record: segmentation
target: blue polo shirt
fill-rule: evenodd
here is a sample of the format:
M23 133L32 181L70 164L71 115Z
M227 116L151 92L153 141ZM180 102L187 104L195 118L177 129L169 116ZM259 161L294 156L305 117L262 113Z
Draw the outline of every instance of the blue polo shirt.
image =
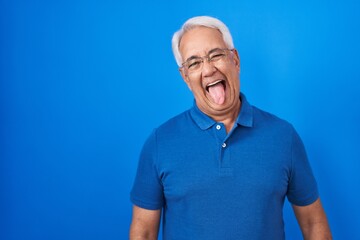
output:
M278 240L285 239L283 217L282 211L285 197L293 204L301 206L313 203L318 197L317 187L301 140L291 124L275 116L250 105L241 93L241 110L232 130L227 135L224 124L216 122L199 110L196 104L189 110L171 119L153 131L145 143L140 156L137 173L131 193L131 201L139 207L152 210L163 209L163 240L205 240L218 239L235 240L270 239Z

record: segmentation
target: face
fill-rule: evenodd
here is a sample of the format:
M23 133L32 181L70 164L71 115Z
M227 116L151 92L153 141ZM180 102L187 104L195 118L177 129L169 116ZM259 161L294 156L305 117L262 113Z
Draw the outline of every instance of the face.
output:
M238 111L240 102L239 98L240 88L240 82L239 78L240 70L240 60L236 50L225 51L226 54L219 60L209 62L204 58L201 69L194 71L188 71L188 65L184 67L180 68L181 75L194 96L196 103L200 110L211 117L216 118L226 115L234 111ZM181 40L179 48L184 63L196 57L201 57L209 55L211 57L213 52L217 49L228 49L220 32L216 29L204 27L197 27L185 33Z

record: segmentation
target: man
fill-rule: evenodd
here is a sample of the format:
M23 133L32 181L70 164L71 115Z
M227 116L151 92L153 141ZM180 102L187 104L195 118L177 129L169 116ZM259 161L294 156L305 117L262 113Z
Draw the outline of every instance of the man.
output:
M240 59L237 51L234 47L229 30L220 20L209 17L196 17L188 20L173 37L173 50L182 77L194 96L195 102L191 109L171 119L153 131L143 147L131 196L133 204L133 217L130 230L130 239L157 239L162 210L163 212L163 239L229 240L273 239L278 240L285 239L282 211L285 197L291 202L296 216L305 239L332 239L325 214L320 202L316 183L309 165L302 142L293 127L289 123L248 104L244 94L240 93Z

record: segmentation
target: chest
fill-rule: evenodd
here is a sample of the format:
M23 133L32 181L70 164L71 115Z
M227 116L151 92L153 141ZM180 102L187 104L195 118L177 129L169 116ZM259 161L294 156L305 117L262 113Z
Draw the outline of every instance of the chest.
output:
M280 199L285 196L289 179L291 167L291 162L289 148L287 144L271 136L262 135L254 136L245 133L234 135L230 137L220 137L210 133L206 133L198 136L193 136L187 141L181 141L181 145L176 139L167 141L162 147L160 144L158 154L160 178L164 189L164 195L168 203L175 201L193 201L197 199L210 198L216 198L219 196L226 196L236 198L252 198L261 195L261 199L273 199L275 195Z

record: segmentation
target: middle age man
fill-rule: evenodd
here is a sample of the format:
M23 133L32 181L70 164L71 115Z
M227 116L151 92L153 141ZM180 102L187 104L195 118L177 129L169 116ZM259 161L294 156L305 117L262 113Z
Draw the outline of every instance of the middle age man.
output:
M144 146L141 154L137 174L131 194L131 199L134 204L130 235L130 239L157 239L161 213L163 209L163 238L168 239L225 240L238 239L271 239L278 240L285 239L282 211L285 197L291 202L305 239L332 239L326 217L320 202L316 183L309 165L302 142L293 127L288 123L249 104L244 95L240 93L240 59L238 53L234 48L229 30L220 20L209 17L196 17L188 20L173 38L173 49L182 77L194 96L195 102L193 108L171 119L156 129L150 136Z

